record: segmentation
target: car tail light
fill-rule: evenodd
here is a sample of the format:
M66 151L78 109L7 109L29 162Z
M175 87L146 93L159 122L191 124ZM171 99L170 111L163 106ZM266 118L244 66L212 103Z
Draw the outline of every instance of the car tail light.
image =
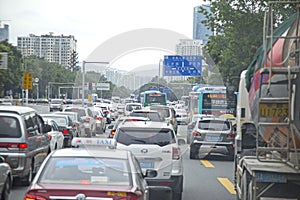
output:
M63 135L64 133L64 135L69 133L69 130L68 129L64 129L62 132Z
M180 159L179 148L177 147L173 147L172 150L172 159L175 160L179 160Z
M2 142L4 143L0 143L0 147L5 147L9 149L9 148L13 148L26 149L27 147L27 143L8 143Z
M52 138L52 136L50 135L48 135L48 139L51 140Z
M26 194L24 198L24 200L48 200L46 198L38 195L32 194Z
M100 121L102 121L103 118L99 117L95 118Z
M230 132L228 136L228 137L233 138L235 138L235 136L234 132Z
M197 131L193 131L192 134L194 136L202 136L200 135L202 134Z
M113 130L111 130L111 135L115 135L116 131L115 129Z

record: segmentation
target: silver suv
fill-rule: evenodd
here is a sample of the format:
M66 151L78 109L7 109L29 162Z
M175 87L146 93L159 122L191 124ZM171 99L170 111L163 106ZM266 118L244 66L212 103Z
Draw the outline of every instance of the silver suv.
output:
M217 118L202 118L198 119L193 130L192 131L190 147L190 159L194 159L199 158L199 152L202 152L210 154L216 153L221 154L228 156L228 160L234 160L234 142L235 134L233 130L231 121L229 119Z
M18 182L23 185L28 185L31 183L33 176L37 171L46 157L50 152L50 141L47 132L51 131L51 125L45 124L41 116L37 114L35 110L29 107L15 106L0 106L0 136L1 140L0 145L0 154L11 167L14 179L18 179Z
M117 149L130 150L137 158L144 173L148 169L155 169L158 173L157 177L153 178L148 178L146 179L149 185L154 186L159 186L168 185L172 190L172 195L174 200L180 200L182 196L183 186L183 177L182 158L180 152L179 145L173 128L170 124L163 122L157 122L146 120L147 121L127 120L121 123L118 127L114 137L117 143Z

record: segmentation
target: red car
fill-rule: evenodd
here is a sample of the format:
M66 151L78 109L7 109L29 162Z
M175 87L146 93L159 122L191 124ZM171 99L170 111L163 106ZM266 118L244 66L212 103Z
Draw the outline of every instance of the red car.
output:
M140 200L148 199L153 196L154 192L158 191L156 187L148 187L144 177L156 177L157 171L150 169L144 176L138 162L131 152L109 148L99 148L99 146L114 146L114 140L110 139L92 138L74 138L72 142L72 146L78 146L78 148L71 148L61 149L53 152L47 157L25 195L24 200L47 200L54 199L58 200L69 199L86 200L90 199L125 200Z

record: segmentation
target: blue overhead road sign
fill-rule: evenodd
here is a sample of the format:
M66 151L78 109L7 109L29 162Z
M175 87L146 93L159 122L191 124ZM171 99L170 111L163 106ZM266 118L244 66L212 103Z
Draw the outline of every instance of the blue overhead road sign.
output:
M167 55L169 56L164 56L164 60L163 64L164 70L163 69L164 74L162 75L167 76L202 76L202 60L201 56L187 56L171 55Z

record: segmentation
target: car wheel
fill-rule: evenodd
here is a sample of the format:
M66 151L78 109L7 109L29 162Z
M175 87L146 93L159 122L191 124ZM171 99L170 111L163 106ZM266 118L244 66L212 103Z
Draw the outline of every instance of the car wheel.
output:
M229 161L233 161L234 159L234 148L232 146L228 146L230 147L227 147L228 152L228 156L227 160Z
M31 163L29 171L27 175L25 177L21 178L21 182L20 180L21 185L25 186L29 186L32 181L33 177L33 167Z
M176 193L174 192L172 196L172 199L175 200L181 200L182 198L182 193Z
M193 145L191 145L190 148L190 159L198 159L199 157L199 149L200 147Z
M11 191L11 183L9 178L8 176L3 186L3 189L1 195L1 199L4 200L9 200L9 195Z

